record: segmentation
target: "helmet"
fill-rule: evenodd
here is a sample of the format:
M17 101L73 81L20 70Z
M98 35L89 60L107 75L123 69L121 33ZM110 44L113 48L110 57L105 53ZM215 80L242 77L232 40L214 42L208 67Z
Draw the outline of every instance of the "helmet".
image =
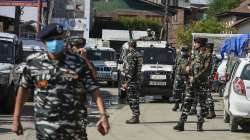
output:
M84 47L86 43L86 39L81 37L71 37L70 40L70 44L73 45L79 45L83 47Z
M133 47L137 47L135 46L137 45L135 40L133 40L129 42L129 46Z
M206 44L208 40L207 38L202 38L198 37L194 39L194 42L197 43L202 44L200 45L204 47Z

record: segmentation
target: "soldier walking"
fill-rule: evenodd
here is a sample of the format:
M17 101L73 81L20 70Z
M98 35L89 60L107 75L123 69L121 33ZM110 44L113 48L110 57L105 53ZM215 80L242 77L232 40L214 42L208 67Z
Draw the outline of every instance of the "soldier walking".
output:
M180 119L176 126L174 126L174 130L184 131L184 125L187 119L188 114L194 101L197 101L199 109L197 113L197 120L198 118L197 127L197 131L203 131L203 128L204 118L206 114L206 102L207 96L205 92L203 92L203 90L206 85L203 78L207 78L206 73L207 70L210 65L210 63L211 59L209 59L202 54L206 52L204 48L206 45L207 40L203 38L196 38L194 44L195 51L197 51L194 57L192 58L194 58L189 67L190 67L189 73L190 73L188 78L189 82L186 89L186 96L184 100L184 104Z
M175 70L175 78L173 88L173 99L175 103L174 107L172 109L173 111L177 111L178 108L179 110L179 104L182 103L185 96L184 93L185 93L187 77L188 73L187 74L186 68L188 65L189 60L188 49L184 47L182 47L180 53L176 59Z
M127 55L126 60L122 60L126 63L127 67L124 70L125 77L124 78L124 82L122 86L122 87L126 92L127 96L127 100L132 111L132 118L126 121L127 124L132 124L139 123L140 110L139 105L139 98L140 94L139 91L141 74L142 60L143 62L141 55L135 50L136 48L136 42L134 41L130 41L132 42L129 42L128 54Z
M21 113L26 99L28 95L28 89L34 87L34 97L35 119L36 136L38 140L87 140L87 136L86 131L82 124L83 113L81 111L83 106L80 98L80 94L75 89L77 88L78 82L82 82L86 91L94 95L100 114L100 119L97 125L99 132L104 135L108 133L110 128L108 120L108 116L105 109L103 99L101 95L96 81L93 77L84 59L75 54L70 52L65 48L63 28L60 24L51 24L47 26L39 33L38 38L45 42L49 51L40 53L35 55L27 61L27 65L24 69L20 82L20 86L17 94L12 131L19 135L23 135L23 130L20 119Z

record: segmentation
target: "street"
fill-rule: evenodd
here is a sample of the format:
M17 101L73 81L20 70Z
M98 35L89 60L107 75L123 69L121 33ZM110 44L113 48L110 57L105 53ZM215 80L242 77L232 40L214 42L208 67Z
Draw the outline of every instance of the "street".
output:
M107 107L110 114L111 131L108 135L104 137L99 134L96 129L95 124L98 120L98 113L93 102L90 102L89 109L89 117L88 134L89 140L135 140L139 139L146 140L178 140L182 139L203 140L223 140L221 139L230 140L249 140L250 136L249 132L230 133L228 125L223 122L223 112L222 99L215 94L216 104L216 108L217 118L210 120L206 120L204 127L204 132L196 132L196 116L189 116L188 121L185 126L185 132L176 132L171 128L177 123L180 113L181 112L172 112L171 108L173 105L160 100L153 101L151 97L146 97L146 98L141 105L141 124L129 125L125 124L125 120L129 118L131 113L128 105L118 105L116 100L117 100L117 88L102 88L101 91L105 98L105 103ZM32 114L33 114L32 102L27 102L23 114L22 121L24 129L24 135L19 137L11 132L12 116L8 115L0 115L0 140L35 140L35 133Z

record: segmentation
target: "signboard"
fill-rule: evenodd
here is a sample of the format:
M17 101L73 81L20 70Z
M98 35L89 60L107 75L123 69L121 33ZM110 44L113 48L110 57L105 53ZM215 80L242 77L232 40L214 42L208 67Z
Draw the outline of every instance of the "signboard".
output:
M0 6L27 6L34 7L38 7L38 0L0 0ZM43 7L47 7L47 4L48 0L42 0L43 2Z
M63 25L65 30L78 31L84 31L86 27L86 25L84 23L84 19L78 18L73 19L71 18L72 19L60 18L53 18L52 21L52 23L58 23Z

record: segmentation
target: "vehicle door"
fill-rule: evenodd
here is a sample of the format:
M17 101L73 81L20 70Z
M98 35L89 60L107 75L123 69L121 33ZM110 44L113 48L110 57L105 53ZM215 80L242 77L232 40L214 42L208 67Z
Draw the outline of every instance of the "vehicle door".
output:
M230 74L231 76L229 80L226 85L224 93L224 106L227 111L229 108L229 100L232 87L232 84L235 78L235 75L237 70L240 63L240 61L236 61L236 62L233 67L232 73Z

